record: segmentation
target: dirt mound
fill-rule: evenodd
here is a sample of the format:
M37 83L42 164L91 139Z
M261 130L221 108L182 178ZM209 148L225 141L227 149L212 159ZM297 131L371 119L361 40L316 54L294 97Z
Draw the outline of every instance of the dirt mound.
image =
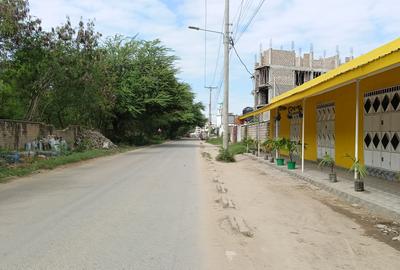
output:
M78 147L83 147L87 149L108 149L117 148L117 147L114 143L99 132L94 130L83 130L79 135L77 139L76 143Z

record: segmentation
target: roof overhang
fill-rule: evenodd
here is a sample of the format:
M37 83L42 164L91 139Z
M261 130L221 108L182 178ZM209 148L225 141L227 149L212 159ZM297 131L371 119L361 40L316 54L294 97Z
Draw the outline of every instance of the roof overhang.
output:
M354 83L354 82L400 66L400 38L393 41L356 58L342 65L337 68L326 73L278 96L272 99L270 103L264 107L242 116L238 119L243 120L249 117L260 114L290 103L296 102L307 98L325 93L336 89L348 84Z

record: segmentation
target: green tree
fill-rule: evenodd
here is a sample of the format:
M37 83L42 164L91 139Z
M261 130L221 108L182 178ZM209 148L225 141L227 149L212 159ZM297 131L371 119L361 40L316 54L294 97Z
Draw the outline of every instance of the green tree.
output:
M148 41L135 39L127 39L122 36L115 36L100 43L101 34L96 32L94 23L81 21L74 27L68 17L64 24L47 31L42 29L40 20L30 15L28 2L23 0L2 0L0 6L0 117L43 121L62 128L72 124L96 128L101 130L117 141L140 142L144 143L155 136L173 138L183 135L196 126L204 125L205 119L202 113L203 105L194 101L195 97L189 86L177 79L178 70L175 66L177 57L158 40Z

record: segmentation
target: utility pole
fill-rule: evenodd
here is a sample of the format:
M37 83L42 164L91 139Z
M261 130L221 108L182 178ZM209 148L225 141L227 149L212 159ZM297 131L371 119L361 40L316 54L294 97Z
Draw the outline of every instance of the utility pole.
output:
M211 112L212 108L212 91L213 89L217 89L217 87L209 86L204 88L209 89L209 125L211 128L212 122L212 116Z
M224 128L223 137L223 148L228 150L229 138L229 125L228 121L229 105L228 107L229 99L229 50L230 42L229 25L230 27L229 20L229 0L225 0L225 8L224 19L225 23L224 32L224 89L223 112L223 130Z
M224 129L223 136L223 149L228 149L229 139L229 125L228 121L229 105L228 107L229 99L229 53L231 42L230 34L229 30L230 26L229 19L229 0L225 0L225 6L224 19L225 23L224 32L214 31L215 30L202 29L198 27L194 26L188 26L188 28L193 30L210 32L218 34L222 34L224 38L224 95L223 104L222 121L223 131Z
M222 113L222 109L223 103L218 103L219 106L218 111L219 115L218 113L217 117L220 117L221 125L222 127L222 115L223 117ZM220 127L218 130L218 136L220 135L221 129Z

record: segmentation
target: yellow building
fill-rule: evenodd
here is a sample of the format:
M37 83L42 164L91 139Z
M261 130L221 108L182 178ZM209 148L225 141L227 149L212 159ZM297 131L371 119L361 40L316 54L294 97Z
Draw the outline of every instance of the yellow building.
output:
M283 137L302 142L303 153L302 158L302 168L304 171L304 160L316 161L327 153L334 157L337 166L349 168L353 162L345 155L351 155L366 165L370 174L392 179L398 176L400 171L400 38L399 38L351 61L279 96L275 97L269 104L262 108L241 117L241 119L260 114L267 111L271 111L270 136L275 137Z

